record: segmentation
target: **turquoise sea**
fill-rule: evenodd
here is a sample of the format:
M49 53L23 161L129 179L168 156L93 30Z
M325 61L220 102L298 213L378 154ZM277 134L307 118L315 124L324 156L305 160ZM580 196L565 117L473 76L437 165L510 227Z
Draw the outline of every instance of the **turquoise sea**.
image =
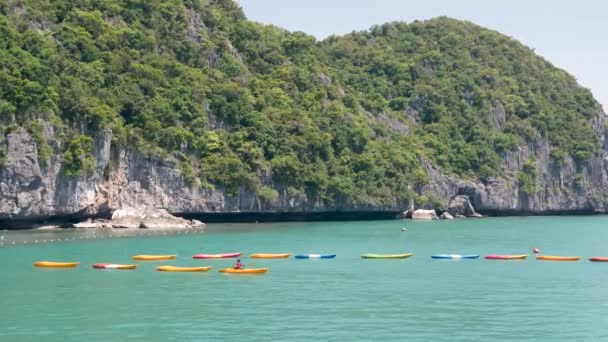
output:
M425 222L397 221L232 224L209 225L206 233L102 239L78 239L89 233L63 232L54 233L4 232L0 249L2 268L0 300L0 341L312 341L591 341L608 340L608 263L590 263L586 257L608 255L608 216L581 217L517 217ZM244 258L242 263L271 268L265 276L231 276L218 273L219 268L231 266L235 260L192 260L191 255L198 253L237 252L248 254L259 252L336 253L338 258L330 260L255 260ZM529 254L535 246L547 255L581 255L580 262L550 262L530 259L518 261L494 261L482 259L484 254ZM130 263L134 254L178 254L177 261L137 262L139 268L133 271L93 270L90 265L97 262ZM154 271L161 264L182 266L211 265L215 268L207 273L168 273ZM38 260L81 261L79 268L63 270L33 268L32 263ZM400 260L361 260L361 253L398 253L415 252L411 258ZM432 260L430 256L439 253L482 254L479 260ZM44 239L71 240L41 244L32 242Z

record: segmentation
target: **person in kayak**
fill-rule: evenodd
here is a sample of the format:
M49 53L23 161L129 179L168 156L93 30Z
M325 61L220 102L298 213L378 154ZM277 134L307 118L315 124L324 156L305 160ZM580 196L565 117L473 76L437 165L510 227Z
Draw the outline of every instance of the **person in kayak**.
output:
M241 269L243 268L243 264L240 262L240 258L239 260L238 258L235 264L234 269Z

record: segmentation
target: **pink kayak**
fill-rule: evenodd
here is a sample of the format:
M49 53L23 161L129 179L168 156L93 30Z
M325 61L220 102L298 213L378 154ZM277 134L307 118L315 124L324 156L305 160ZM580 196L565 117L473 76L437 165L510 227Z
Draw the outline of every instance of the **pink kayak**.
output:
M193 256L193 259L212 259L231 258L235 258L241 256L242 254L241 252L237 252L235 253L231 253L211 254L197 254Z
M485 259L502 260L510 260L525 259L529 256L527 255L500 255L490 254L492 255L487 255L486 254Z

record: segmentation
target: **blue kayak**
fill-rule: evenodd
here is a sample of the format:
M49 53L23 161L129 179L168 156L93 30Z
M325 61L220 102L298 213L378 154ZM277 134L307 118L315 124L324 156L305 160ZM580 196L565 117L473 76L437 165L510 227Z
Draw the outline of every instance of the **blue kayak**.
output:
M437 255L432 255L432 258L435 259L476 259L480 257L480 255L469 255L449 254L439 254Z
M298 254L300 255L295 255L295 258L298 259L326 259L335 258L336 256L336 254Z

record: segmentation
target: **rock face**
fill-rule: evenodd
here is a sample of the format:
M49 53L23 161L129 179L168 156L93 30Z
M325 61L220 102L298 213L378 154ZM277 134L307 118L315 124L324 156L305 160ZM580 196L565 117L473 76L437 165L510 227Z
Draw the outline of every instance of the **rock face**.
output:
M44 163L40 162L36 143L26 130L18 128L7 134L0 145L6 151L3 165L0 169L0 220L4 225L20 221L41 222L50 217L89 218L110 218L111 213L121 209L133 208L139 213L149 213L139 221L117 220L115 225L127 227L160 225L166 218L158 209L173 214L244 212L274 212L389 211L400 212L409 207L409 203L403 203L396 200L391 203L365 203L349 206L343 204L308 201L305 194L294 194L272 183L269 175L262 177L264 184L275 187L279 193L278 198L271 202L261 200L253 193L243 190L232 196L219 187L212 190L196 186L188 186L175 160L150 156L131 149L118 147L112 143L112 132L108 130L98 131L94 138L94 152L95 168L91 174L81 177L67 177L61 172L63 147L55 139L52 127L45 126L44 135L54 152L51 158ZM550 158L551 147L547 139L540 136L512 151L504 152L501 160L503 172L501 177L464 180L448 174L427 160L423 160L423 166L430 180L428 184L417 190L419 194L441 200L451 215L477 217L476 211L492 215L608 212L608 141L605 136L606 119L604 114L592 120L593 127L604 147L602 153L592 157L584 164L578 165L569 157L558 163ZM534 161L536 169L534 193L525 193L517 180L526 162ZM504 125L504 108L497 102L490 111L493 126L498 130ZM434 208L432 203L415 203L422 208Z
M608 213L608 143L606 125L606 114L598 107L598 115L589 121L603 147L601 152L578 165L570 156L559 162L551 158L551 146L547 138L539 135L533 140L518 146L515 150L503 152L501 159L502 176L473 180L463 180L447 174L428 161L423 164L430 179L429 183L420 190L424 194L431 194L444 200L446 205L456 196L468 196L471 205L479 212L492 215L533 214L574 213ZM528 162L535 166L534 191L526 194L517 176L524 173L524 165ZM503 105L497 102L493 104L489 114L489 122L494 129L500 130L504 129L505 115Z
M412 215L412 219L419 220L431 220L436 219L438 218L436 213L435 210L431 210L419 209L414 211Z
M176 161L145 155L135 150L123 149L112 144L112 132L107 130L99 131L94 139L94 152L95 168L91 175L76 178L64 176L61 171L62 163L61 148L52 140L54 133L50 127L45 134L55 153L45 166L40 165L36 143L25 130L19 128L8 134L5 142L7 147L5 167L0 169L0 221L42 221L50 217L89 218L110 218L112 213L121 209L149 213L161 210L174 214L241 212L306 211L331 211L339 208L321 203L308 203L303 195L290 195L286 189L279 189L279 198L271 203L263 202L253 193L243 190L232 196L220 188L211 190L196 186L189 186L183 176ZM406 203L396 203L392 206L371 203L358 207L338 209L353 210L372 210L398 211ZM137 227L137 221L121 218L115 221L116 226L127 227ZM140 221L145 226L155 226L151 219ZM83 221L82 227L97 226L99 222L92 224ZM160 221L164 219L162 215L153 219Z

